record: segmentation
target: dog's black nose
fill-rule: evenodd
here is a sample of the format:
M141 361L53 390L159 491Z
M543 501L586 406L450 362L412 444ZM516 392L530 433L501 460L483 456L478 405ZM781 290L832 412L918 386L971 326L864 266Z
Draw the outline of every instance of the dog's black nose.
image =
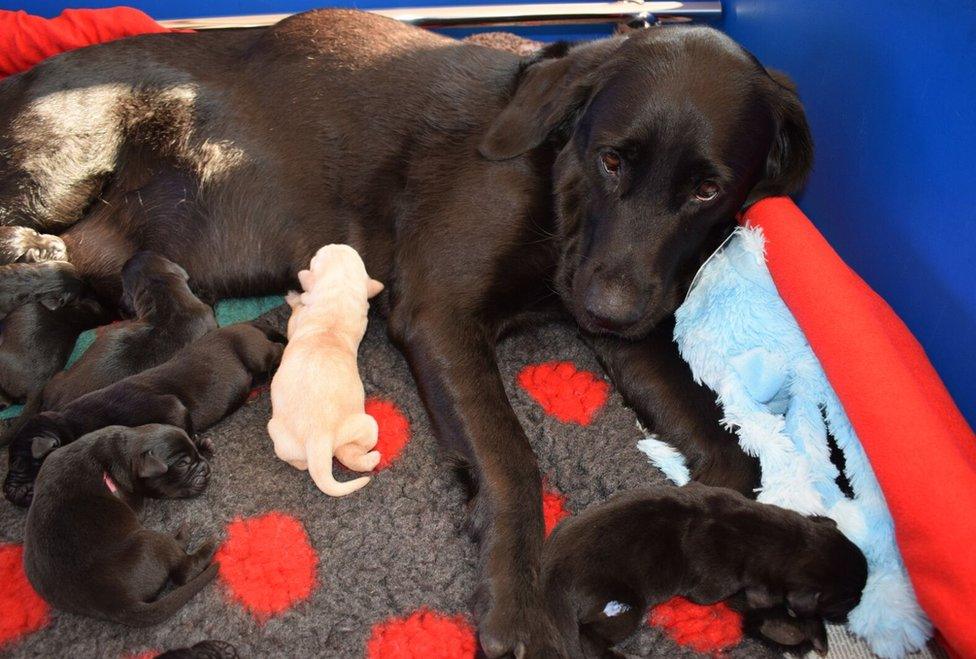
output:
M646 304L646 297L641 296L633 286L623 280L596 280L589 286L584 299L584 306L592 321L601 328L609 330L620 330L634 324L642 317Z

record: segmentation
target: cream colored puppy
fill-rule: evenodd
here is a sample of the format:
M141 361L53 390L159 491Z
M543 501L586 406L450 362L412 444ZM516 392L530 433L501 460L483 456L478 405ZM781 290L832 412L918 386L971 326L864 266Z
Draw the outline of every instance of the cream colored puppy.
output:
M288 344L271 385L272 415L268 428L278 457L299 469L308 469L318 488L332 496L342 496L363 487L370 477L362 477L344 482L335 481L332 471L333 456L348 468L363 472L370 471L379 463L380 453L374 450L378 431L376 421L364 412L365 396L357 365L357 353L367 325L368 300L383 289L383 284L369 278L362 260L354 248L344 245L327 245L317 252L308 270L298 274L305 293L290 293L286 299L293 310L287 327Z

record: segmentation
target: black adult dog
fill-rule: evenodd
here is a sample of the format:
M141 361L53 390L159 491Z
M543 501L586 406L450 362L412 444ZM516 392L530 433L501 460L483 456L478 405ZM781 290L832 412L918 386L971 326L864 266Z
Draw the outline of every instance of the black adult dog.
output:
M562 647L542 605L538 576L542 544L541 483L535 459L506 395L494 358L494 341L517 324L569 313L590 339L616 384L644 422L685 452L696 479L748 492L756 482L757 466L719 426L714 395L694 383L671 341L672 315L701 261L726 234L741 206L764 196L791 193L801 185L811 164L812 146L802 107L790 85L717 30L698 28L653 29L573 46L555 45L528 59L443 37L366 13L336 10L301 14L262 31L147 35L64 54L0 85L0 221L60 234L81 277L107 300L118 299L118 270L135 249L153 249L185 267L204 299L284 291L323 243L351 243L364 257L369 271L389 285L389 332L408 358L441 442L464 461L477 492L471 507L484 577L476 605L482 646L490 656Z
M212 537L193 553L188 553L185 528L174 536L142 528L137 516L144 498L185 498L200 495L209 481L210 465L184 431L171 426L148 425L135 428L114 426L89 434L47 459L38 477L37 495L27 517L24 545L24 568L33 587L49 603L60 609L134 626L155 625L169 617L216 576L217 566L210 563L218 542ZM160 597L161 590L170 582L177 587Z
M726 489L691 483L683 487L662 487L626 492L560 523L545 544L542 580L548 607L568 644L568 657L601 656L644 624L648 608L679 594L703 605L736 598L734 605L750 613L751 627L763 637L781 644L797 645L807 640L826 652L826 637L822 620L843 621L860 600L867 577L867 563L861 551L839 531L830 518L805 517L793 511L752 501ZM615 601L621 608L609 616L606 606Z
M122 269L123 306L134 318L105 327L78 361L68 369L55 375L42 391L42 410L56 409L83 395L165 362L182 348L217 327L213 310L194 295L187 286L188 276L184 269L167 259L152 252L142 251L133 256Z
M163 424L175 426L190 434L207 429L244 403L255 379L270 375L279 362L283 351L277 332L248 323L239 323L210 332L179 352L167 362L80 397L58 409L40 413L23 420L13 433L9 449L10 465L3 486L5 496L20 507L29 505L33 495L33 484L42 462L49 453L87 434L108 426L135 426L147 424Z

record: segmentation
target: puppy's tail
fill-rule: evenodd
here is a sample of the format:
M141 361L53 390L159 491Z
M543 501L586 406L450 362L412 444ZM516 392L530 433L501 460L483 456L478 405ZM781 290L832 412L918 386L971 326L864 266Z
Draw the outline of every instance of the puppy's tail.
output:
M184 584L174 589L156 601L136 604L136 607L121 615L116 621L133 627L146 627L159 624L171 617L191 599L216 577L219 567L218 563L213 563L204 570Z
M333 452L334 440L330 439L313 440L306 442L306 449L309 472L318 488L327 495L337 497L349 494L365 486L369 481L370 477L362 477L343 482L336 481L332 472L333 462Z

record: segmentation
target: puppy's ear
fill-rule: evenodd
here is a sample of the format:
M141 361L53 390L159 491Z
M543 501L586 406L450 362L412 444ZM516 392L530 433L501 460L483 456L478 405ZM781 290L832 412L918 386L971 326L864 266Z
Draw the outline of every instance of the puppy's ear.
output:
M384 288L384 285L380 282L374 279L369 279L367 283L367 297L372 298L379 294Z
M60 445L56 438L48 436L41 436L34 439L31 446L31 453L33 458L37 460L43 459L52 452Z
M559 53L560 57L537 59L528 63L521 73L514 94L505 108L493 121L478 148L481 155L490 160L506 160L522 154L541 144L558 129L570 126L591 95L597 81L592 74L609 56L608 48L616 49L618 41L608 40L592 47L588 46Z
M799 192L813 166L813 141L803 107L796 92L796 86L789 77L775 70L766 70L772 81L772 108L776 134L768 155L763 175L748 197L746 204L751 204L763 198L774 196L790 195Z
M792 591L787 594L787 603L790 609L799 616L807 618L816 616L821 593L817 591L805 590Z
M752 586L745 589L745 593L747 605L750 609L764 609L771 608L780 602L776 599L765 586Z
M168 465L155 455L151 449L141 453L137 461L136 470L139 478L150 478L160 476L168 471Z

